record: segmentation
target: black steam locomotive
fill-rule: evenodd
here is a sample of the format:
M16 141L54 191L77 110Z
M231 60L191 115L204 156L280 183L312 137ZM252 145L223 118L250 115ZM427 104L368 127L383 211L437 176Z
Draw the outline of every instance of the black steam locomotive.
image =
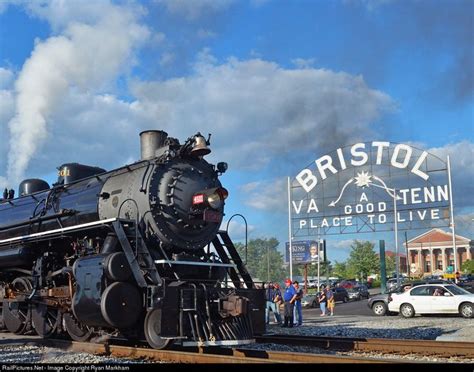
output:
M141 160L113 171L72 163L59 166L58 181L51 187L44 181L31 178L20 183L18 198L13 198L13 192L6 192L0 202L0 301L2 308L1 322L6 329L17 334L35 332L44 338L64 331L75 341L84 341L96 336L117 336L132 339L145 339L152 347L161 349L175 342L184 346L201 345L232 345L252 342L255 334L264 333L264 296L261 289L257 289L226 232L219 231L227 192L217 177L227 170L227 163L209 164L203 157L210 152L209 143L199 132L182 143L161 131L146 131L141 133Z

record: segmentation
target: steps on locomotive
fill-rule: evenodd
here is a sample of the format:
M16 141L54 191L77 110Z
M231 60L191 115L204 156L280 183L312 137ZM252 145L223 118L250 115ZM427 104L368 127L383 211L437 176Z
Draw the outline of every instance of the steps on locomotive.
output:
M155 285L160 284L161 280L160 276L154 264L150 253L144 241L139 229L137 229L135 221L120 219L112 223L112 224L132 270L132 272L139 286L143 288L148 287L142 271L143 270L148 274ZM133 249L130 240L135 240L135 252ZM140 264L139 258L143 259L143 265Z

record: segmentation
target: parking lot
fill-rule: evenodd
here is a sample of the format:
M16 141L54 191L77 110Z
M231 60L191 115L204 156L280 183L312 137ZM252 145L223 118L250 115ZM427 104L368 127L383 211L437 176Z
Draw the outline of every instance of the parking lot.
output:
M356 301L352 301L345 303L341 302L337 302L335 307L334 314L337 315L354 315L371 316L375 316L372 312L367 305L367 299ZM319 307L315 308L309 308L303 308L303 317L311 318L315 317L319 317L321 313Z

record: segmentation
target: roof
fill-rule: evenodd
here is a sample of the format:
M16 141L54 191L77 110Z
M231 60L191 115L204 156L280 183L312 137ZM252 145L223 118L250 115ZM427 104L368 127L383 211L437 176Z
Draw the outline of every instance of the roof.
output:
M438 228L435 228L413 238L408 241L408 247L420 247L421 245L425 246L443 244L443 243L452 245L452 233L444 231ZM456 244L469 244L470 239L456 234Z

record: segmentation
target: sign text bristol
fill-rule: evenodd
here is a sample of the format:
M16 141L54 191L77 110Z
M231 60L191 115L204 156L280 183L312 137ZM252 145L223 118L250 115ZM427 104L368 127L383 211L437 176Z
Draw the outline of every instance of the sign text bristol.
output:
M400 229L408 229L449 226L449 193L446 163L436 156L409 145L375 141L377 142L360 143L337 149L329 154L320 157L297 174L291 188L292 225L296 235L313 235L317 233L331 234L350 233L391 230L395 218L393 202L397 203L397 221Z

